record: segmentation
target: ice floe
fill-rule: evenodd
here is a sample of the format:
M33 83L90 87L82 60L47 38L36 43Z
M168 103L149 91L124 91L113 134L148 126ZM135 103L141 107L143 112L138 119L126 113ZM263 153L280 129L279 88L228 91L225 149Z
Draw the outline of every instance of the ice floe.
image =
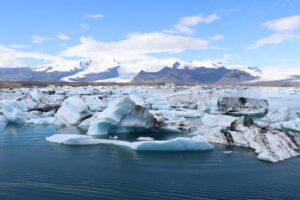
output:
M284 107L274 111L268 113L265 117L261 119L262 122L273 123L283 122L286 121L294 119L296 117L297 117L295 113L293 113L288 107Z
M218 101L218 110L226 114L235 115L263 115L267 113L268 111L268 101L264 99L247 98L243 97L220 97Z
M195 151L210 150L214 149L214 146L206 142L193 139L180 137L168 140L162 141L146 141L130 142L118 140L96 139L91 136L86 135L70 134L57 134L46 138L47 141L50 142L68 145L81 145L104 144L110 144L127 147L137 151Z
M256 124L251 118L247 117L241 117L230 124L230 128L222 129L222 128L214 130L201 131L193 138L198 139L196 138L209 142L218 143L233 146L239 146L253 149L257 155L258 159L272 162L276 162L293 157L300 155L295 150L299 148L299 144L293 140L290 135L282 131L281 131L267 127L262 127Z
M278 123L282 129L287 130L298 132L300 132L300 118L298 118L293 120L281 122Z

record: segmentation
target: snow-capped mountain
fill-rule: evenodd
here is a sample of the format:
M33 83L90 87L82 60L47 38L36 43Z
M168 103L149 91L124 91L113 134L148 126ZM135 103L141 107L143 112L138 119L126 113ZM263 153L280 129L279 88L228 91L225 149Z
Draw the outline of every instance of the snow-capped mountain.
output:
M146 83L154 82L169 83L167 82L182 83L231 83L248 81L258 79L259 77L253 75L248 72L242 70L236 69L230 69L220 65L222 63L212 63L211 66L212 67L196 66L193 64L186 64L182 65L180 62L175 62L172 67L165 67L159 71L155 72L148 72L142 71L135 76L132 82L139 83L148 82Z
M129 65L120 63L115 59L100 59L96 60L86 59L88 60L74 61L68 61L60 63L30 67L8 68L0 68L0 81L26 81L49 82L130 82L130 81L138 83L148 82L203 83L223 83L246 82L277 81L300 82L300 69L295 68L287 69L248 67L250 66L240 66L225 64L221 62L205 61L192 61L188 62L180 61L175 62L156 68L157 70L147 71L152 68L149 64L145 68L139 63ZM146 69L139 72L132 72L131 68L138 69Z
M0 81L27 81L50 82L89 82L102 81L108 79L116 78L120 76L119 71L120 67L118 61L114 60L98 60L100 61L92 60L87 60L76 62L57 63L46 65L30 67L8 68L0 68Z

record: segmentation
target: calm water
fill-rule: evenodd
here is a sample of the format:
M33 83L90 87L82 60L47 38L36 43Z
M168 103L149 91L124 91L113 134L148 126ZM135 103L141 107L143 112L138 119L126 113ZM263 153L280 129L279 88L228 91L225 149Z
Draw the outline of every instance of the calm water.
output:
M138 153L123 147L103 145L77 147L65 146L46 142L45 137L56 133L57 131L54 126L22 126L8 125L0 135L0 200L39 199L54 199L58 200L63 199L81 200L88 199L178 199L182 200L195 199L214 199L218 198L227 199L300 199L299 187L300 183L300 175L299 171L300 159L296 158L276 164L265 163L257 160L254 153L241 149L235 149L232 154L223 154L224 149L220 146L215 151L191 153L164 153L160 152L152 153ZM60 133L79 132L73 128L65 128L58 131Z
M104 145L74 147L48 143L44 138L57 133L74 133L81 134L80 130L74 127L67 127L59 129L53 126L24 126L8 125L0 134L0 200L70 199L74 200L95 199L138 199L178 199L182 200L199 199L300 199L300 158L295 158L276 164L271 164L257 160L253 152L243 149L235 148L232 154L224 154L224 147L220 146L213 151L188 153L137 152L123 147ZM227 95L267 98L270 104L270 111L287 105L294 110L300 110L300 92L286 88L276 90L269 88L238 90Z

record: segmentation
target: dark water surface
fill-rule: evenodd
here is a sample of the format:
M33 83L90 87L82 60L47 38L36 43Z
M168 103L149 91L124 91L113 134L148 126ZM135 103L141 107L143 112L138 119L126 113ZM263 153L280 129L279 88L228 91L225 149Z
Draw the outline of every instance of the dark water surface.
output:
M108 145L97 145L76 147L60 145L46 142L45 137L56 133L57 131L54 126L21 126L9 125L0 134L0 200L27 200L70 199L74 200L97 199L113 199L117 200L144 199L178 199L182 200L199 199L300 199L300 158L295 158L276 164L265 163L257 160L253 152L242 149L235 149L232 154L223 154L223 147L218 147L214 151L190 153L137 152L123 147ZM71 133L79 130L71 128L65 128L58 131L59 133Z

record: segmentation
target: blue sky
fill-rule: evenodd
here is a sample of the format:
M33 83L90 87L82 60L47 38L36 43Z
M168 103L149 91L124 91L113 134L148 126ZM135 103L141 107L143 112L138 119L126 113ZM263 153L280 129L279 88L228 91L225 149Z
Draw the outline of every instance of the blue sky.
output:
M182 1L168 0L45 0L1 0L0 5L0 67L5 67L42 64L66 60L90 58L113 57L125 62L130 62L145 59L161 59L176 58L184 60L219 60L227 63L254 66L277 66L300 67L300 1L294 0L253 0L249 1L233 0L186 0Z

